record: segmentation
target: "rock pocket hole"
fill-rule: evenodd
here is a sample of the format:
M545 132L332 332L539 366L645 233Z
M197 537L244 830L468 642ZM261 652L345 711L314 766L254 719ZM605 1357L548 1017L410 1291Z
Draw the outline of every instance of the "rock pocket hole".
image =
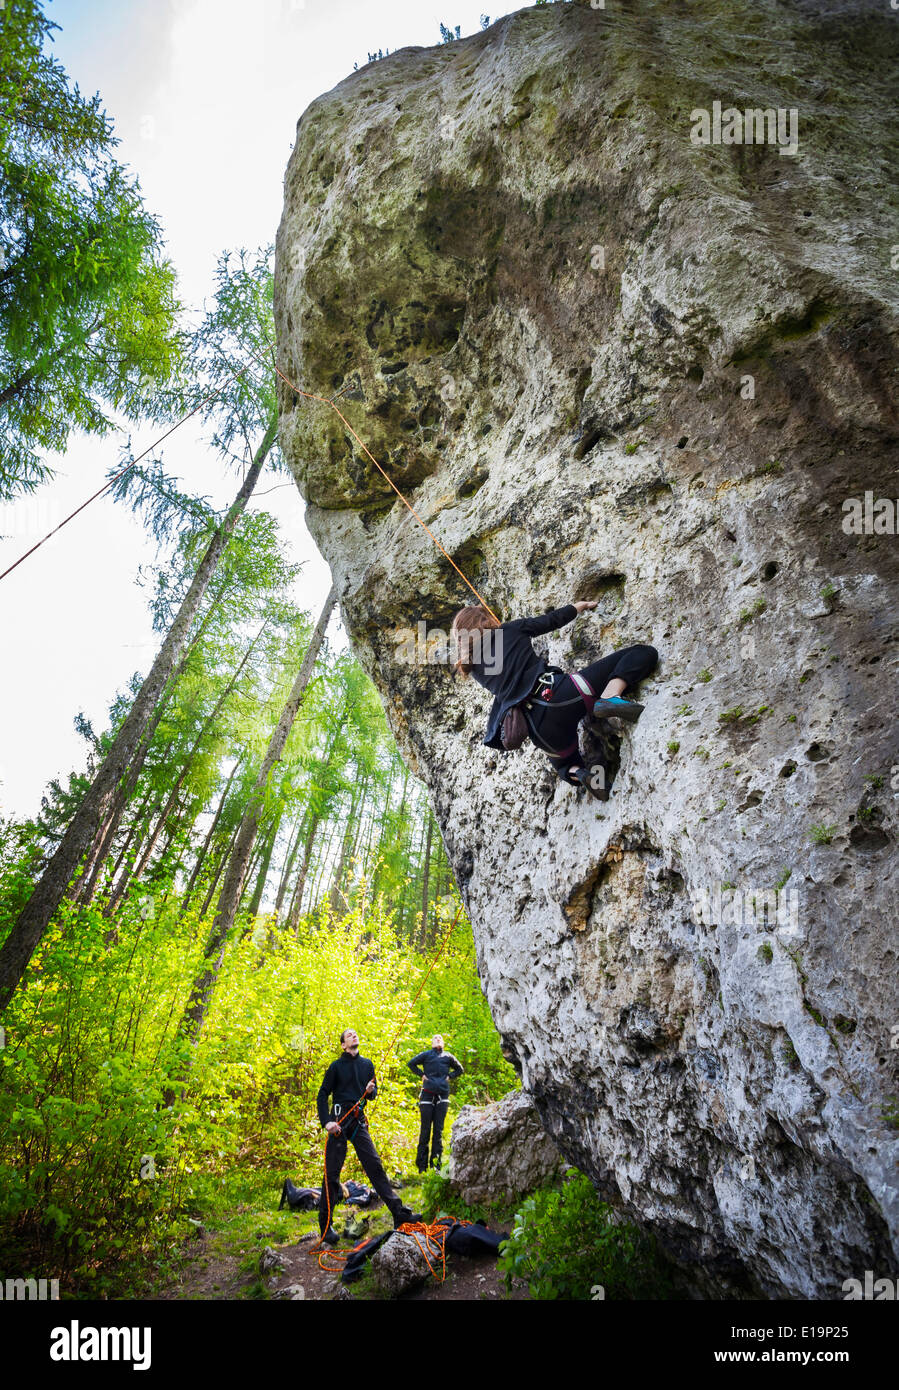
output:
M889 838L885 832L876 826L855 825L849 833L849 840L853 847L862 852L875 852L885 847L889 842Z
M573 455L576 460L582 460L599 442L602 436L601 430L593 429L585 433L575 446L573 451Z
M779 571L779 563L770 560L762 569L761 577L765 581L772 579Z
M677 448L681 449L685 448L688 442L688 437L682 436L677 442Z
M805 755L808 760L815 762L825 760L828 756L828 751L817 742L813 742L806 751Z

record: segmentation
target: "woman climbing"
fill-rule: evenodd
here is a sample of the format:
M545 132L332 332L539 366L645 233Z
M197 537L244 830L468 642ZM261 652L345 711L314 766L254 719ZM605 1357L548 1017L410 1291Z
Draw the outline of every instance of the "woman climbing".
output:
M658 663L658 652L650 645L634 645L612 653L571 674L535 654L530 638L564 627L582 612L596 608L596 601L579 601L536 617L522 618L499 624L482 605L463 608L454 617L452 631L459 657L453 669L462 677L472 676L495 696L484 741L485 745L503 750L503 722L519 706L532 742L545 751L558 777L574 786L582 785L599 800L608 800L604 767L589 770L582 761L578 743L578 725L587 712L598 718L618 718L635 723L644 706L621 698L624 692L650 674Z

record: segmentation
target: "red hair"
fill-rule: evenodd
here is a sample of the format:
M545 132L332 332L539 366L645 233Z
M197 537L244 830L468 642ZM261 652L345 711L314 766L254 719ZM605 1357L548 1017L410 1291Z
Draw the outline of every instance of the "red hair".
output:
M452 622L452 632L458 636L460 634L499 628L501 625L482 605L465 607L457 612ZM465 678L470 676L473 663L470 640L467 636L458 642L460 655L453 667L455 673Z

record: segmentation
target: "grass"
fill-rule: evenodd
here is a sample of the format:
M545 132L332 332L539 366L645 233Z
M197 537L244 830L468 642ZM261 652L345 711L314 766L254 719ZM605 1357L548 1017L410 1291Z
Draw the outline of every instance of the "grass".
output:
M775 885L778 892L783 888L791 876L792 870L786 867L782 872L782 876Z
M674 755L678 752L680 745L679 741L674 740L668 742L666 746L669 754Z
M698 674L697 678L698 682L707 683L712 679L711 671L707 668L703 668Z
M822 823L811 825L809 832L809 838L814 844L823 845L831 843L837 830L837 825L828 826Z
M890 1095L884 1098L886 1103L881 1107L881 1115L888 1127L895 1130L899 1130L899 1098L894 1095Z
M744 711L742 706L738 705L728 710L721 712L718 717L720 723L736 723L743 717Z
M741 610L738 622L738 627L743 627L766 610L767 604L764 599L759 598L749 607Z
M708 760L710 756L709 751L703 746L698 746L695 751L695 756L702 758L704 760Z
M837 587L829 580L820 588L820 596L826 600L832 598L837 592Z
M758 957L766 963L770 963L773 958L773 950L769 942L764 942L759 947L757 953Z
M884 784L884 780L883 776L872 774L866 774L863 779L871 785L873 789L878 790L882 788Z
M686 703L682 703L675 712L676 716L685 717L692 715L693 711L691 707Z

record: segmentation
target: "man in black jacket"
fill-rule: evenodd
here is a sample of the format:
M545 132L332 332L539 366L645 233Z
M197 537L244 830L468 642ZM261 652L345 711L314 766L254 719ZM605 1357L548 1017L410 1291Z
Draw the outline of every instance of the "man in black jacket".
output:
M443 1035L434 1035L431 1049L421 1052L407 1063L415 1075L423 1079L419 1102L421 1125L416 1161L417 1170L423 1174L428 1168L428 1147L430 1138L430 1167L439 1168L442 1156L442 1133L449 1101L449 1081L463 1074L463 1067L452 1054L445 1051Z
M339 1236L330 1223L337 1203L341 1201L340 1175L346 1156L348 1140L352 1143L370 1183L392 1214L395 1228L403 1223L419 1220L419 1216L404 1205L391 1186L370 1136L363 1110L364 1104L378 1094L373 1062L359 1055L359 1045L357 1033L348 1027L341 1035L342 1054L327 1069L317 1097L317 1108L321 1125L327 1132L325 1152L325 1180L319 1206L319 1221L323 1240L329 1244L337 1244Z

